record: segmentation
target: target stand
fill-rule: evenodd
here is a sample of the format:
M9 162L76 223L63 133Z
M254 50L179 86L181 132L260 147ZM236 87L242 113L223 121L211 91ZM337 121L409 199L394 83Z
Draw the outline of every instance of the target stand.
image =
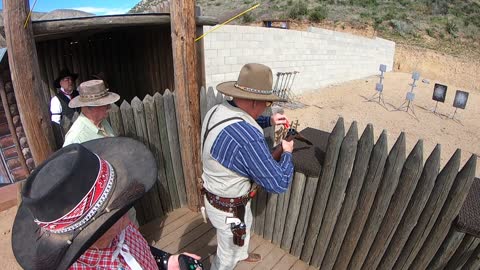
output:
M368 102L375 102L383 106L384 107L386 107L383 95L383 84L381 83L377 83L376 86L376 93L370 97L367 101Z
M410 84L411 88L409 92L407 92L405 101L395 110L400 111L405 111L407 112L407 114L410 109L412 113L415 118L418 119L415 113L414 106L414 102L415 96L414 89L417 85L415 84L418 79L419 81L420 75L418 72L413 72L412 75L413 82Z
M400 111L404 111L408 113L409 111L410 110L415 118L417 118L414 108L414 105L415 93L411 92L407 92L405 101L395 110Z
M439 116L442 114L438 112L437 113L438 103L440 102L444 103L446 98L447 88L447 87L448 86L437 83L435 83L432 98L432 100L436 101L435 106L434 108L429 111L433 113L434 114Z
M387 68L385 64L381 64L379 68L380 73L381 72L380 77L379 75L380 80L376 85L375 89L376 91L374 95L372 95L368 100L367 98L367 102L376 102L386 108L386 107L383 95L383 87L384 71L385 73Z
M460 120L455 118L456 113L459 108L461 109L465 109L468 100L469 94L469 93L465 91L457 90L455 96L453 107L455 107L455 109L453 115L452 114L451 119L455 121L460 123Z

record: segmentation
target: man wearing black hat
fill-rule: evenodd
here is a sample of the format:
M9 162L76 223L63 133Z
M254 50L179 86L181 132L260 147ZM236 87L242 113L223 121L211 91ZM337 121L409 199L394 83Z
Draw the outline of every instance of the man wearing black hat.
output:
M124 213L154 185L157 178L157 169L155 159L145 145L130 138L104 138L80 144L72 144L56 152L30 175L22 191L22 201L18 209L12 229L12 248L17 261L24 269L35 270L50 270L81 269L85 270L102 269L148 270L153 269L180 269L178 262L184 260L185 256L171 255L156 249L151 249L136 227L130 223ZM194 269L201 269L198 256L187 253Z
M63 126L63 123L66 117L69 123L65 129L65 133L71 125L73 118L74 114L78 109L69 108L68 104L74 97L78 96L78 92L75 88L75 82L78 77L78 74L72 73L66 68L60 71L58 76L54 82L54 87L59 90L56 95L52 98L50 104L51 120L56 123Z

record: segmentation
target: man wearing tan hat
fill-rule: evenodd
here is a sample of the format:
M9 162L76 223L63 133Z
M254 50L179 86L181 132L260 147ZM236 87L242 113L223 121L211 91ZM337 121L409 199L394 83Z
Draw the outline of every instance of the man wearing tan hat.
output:
M249 254L248 249L252 219L250 199L255 195L251 185L256 184L268 192L281 193L286 191L291 181L293 173L293 165L292 161L293 141L282 141L283 154L278 162L273 159L265 141L262 127L287 123L288 119L280 114L275 114L267 120L259 118L263 111L275 101L285 101L274 95L272 89L272 71L266 66L259 64L248 64L242 67L237 82L225 82L218 85L217 90L225 95L233 97L233 101L227 101L212 108L206 115L202 130L202 152L203 172L202 177L205 196L205 207L210 220L217 231L217 240L218 244L216 256L210 269L233 269L238 261L257 262L261 260L260 254Z
M114 92L109 92L102 80L90 80L80 84L79 89L79 96L72 99L69 103L69 108L81 108L81 113L67 133L65 139L64 146L74 143L80 143L91 140L106 137L111 137L115 136L114 131L106 119L108 117L108 113L111 104L119 100L120 96Z
M79 89L79 95L71 100L69 104L69 108L81 108L81 113L78 117L65 136L65 141L62 147L76 143L83 143L92 140L107 137L112 137L116 136L111 126L106 119L108 116L108 112L112 104L121 98L118 94L111 92L106 88L103 80L90 80L80 84ZM131 221L137 226L139 225L136 216L136 212L134 208L131 208L128 213Z

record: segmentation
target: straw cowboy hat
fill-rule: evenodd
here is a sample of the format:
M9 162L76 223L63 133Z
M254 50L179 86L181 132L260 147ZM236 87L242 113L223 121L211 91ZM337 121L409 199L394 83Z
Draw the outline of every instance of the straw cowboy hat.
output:
M14 255L21 266L25 269L66 269L72 264L121 217L133 206L134 202L143 196L155 183L157 175L157 169L154 157L143 144L131 138L105 138L89 141L82 144L73 144L63 148L55 153L47 160L37 167L27 180L22 192L22 202L19 207L12 229L12 244Z
M266 101L286 101L273 93L273 78L271 69L264 65L255 63L251 63L243 66L238 77L237 81L231 81L222 83L216 86L218 91L226 95L238 98Z
M72 77L73 81L74 81L78 78L78 74L74 73L71 73L67 68L63 68L59 73L58 77L54 80L54 84L53 84L55 88L61 88L60 83L61 80L66 77Z
M101 106L111 104L119 100L121 97L117 94L109 91L109 89L105 87L103 80L90 80L84 82L79 85L79 96L72 99L69 103L69 108L74 108L88 106Z

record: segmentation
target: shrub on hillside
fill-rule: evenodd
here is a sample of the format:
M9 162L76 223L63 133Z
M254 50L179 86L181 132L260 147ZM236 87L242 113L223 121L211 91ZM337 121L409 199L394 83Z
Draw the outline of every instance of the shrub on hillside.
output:
M413 27L406 22L405 21L395 20L391 20L390 22L390 26L399 34L402 36L405 36L414 32L413 29Z
M434 38L435 36L434 30L430 28L427 28L426 31L427 35Z
M455 37L457 37L458 32L458 28L456 24L452 21L448 21L446 25L446 31L450 34Z
M378 5L377 0L350 0L350 4L355 5L356 5L364 7L372 7Z
M252 14L248 13L247 13L243 15L242 18L243 23L250 23L254 21L254 18Z
M327 18L328 12L327 8L324 6L317 6L315 9L310 12L309 17L310 21L317 22L319 22L324 20Z
M292 19L298 19L308 14L308 7L306 3L303 0L299 0L295 2L295 3L291 8L288 13L288 17Z

